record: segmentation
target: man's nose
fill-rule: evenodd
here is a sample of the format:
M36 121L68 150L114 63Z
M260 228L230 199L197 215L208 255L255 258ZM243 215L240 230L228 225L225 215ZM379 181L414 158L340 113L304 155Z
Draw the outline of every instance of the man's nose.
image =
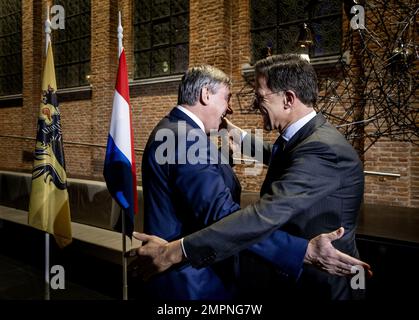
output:
M228 107L226 111L225 110L225 115L229 115L233 114L233 110L229 104Z

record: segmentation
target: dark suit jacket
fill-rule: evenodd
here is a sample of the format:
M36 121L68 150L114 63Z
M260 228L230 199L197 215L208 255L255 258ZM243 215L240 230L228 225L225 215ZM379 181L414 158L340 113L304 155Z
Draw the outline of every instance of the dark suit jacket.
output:
M239 209L240 193L240 185L226 158L222 163L222 155L197 124L181 111L175 108L155 127L147 143L142 160L142 177L144 201L145 232L159 236L169 241L179 238L202 228ZM179 299L226 299L234 297L236 289L235 284L237 272L237 256L207 268L197 269L189 265L178 267L157 276L148 283L146 289L150 298ZM307 244L305 239L293 237L279 230L264 244L259 244L253 250L281 267L281 273L297 277L300 273ZM186 156L192 153L196 154L198 163L191 163L191 159Z
M345 235L334 243L335 247L352 256L358 256L355 240L355 229L359 208L363 197L364 181L362 165L356 152L341 134L319 113L295 134L286 145L285 150L276 152L271 159L267 175L262 187L260 201L243 209L208 227L185 238L184 243L186 253L190 262L197 267L202 267L223 259L263 239L279 228L293 234L309 239L321 233L333 231L342 225L345 229ZM311 298L350 299L349 279L332 276L310 267L304 267L304 271L297 285L297 294L309 294ZM265 157L269 157L272 148L265 144L260 144Z

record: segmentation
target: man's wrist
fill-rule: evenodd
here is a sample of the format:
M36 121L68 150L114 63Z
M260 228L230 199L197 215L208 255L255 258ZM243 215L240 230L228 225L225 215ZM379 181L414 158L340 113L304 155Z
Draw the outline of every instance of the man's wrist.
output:
M186 257L185 257L182 249L181 240L175 240L177 241L169 242L166 246L166 257L169 262L173 265L174 264L180 263L185 260L186 260Z
M313 250L313 246L310 240L307 246L307 249L304 258L304 263L309 265L313 264L313 256L312 258Z

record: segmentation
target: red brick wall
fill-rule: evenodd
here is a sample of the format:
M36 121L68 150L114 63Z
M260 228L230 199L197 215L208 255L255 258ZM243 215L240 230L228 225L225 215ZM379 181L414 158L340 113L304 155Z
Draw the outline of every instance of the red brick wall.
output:
M124 32L124 45L126 53L130 80L133 80L134 69L133 42L133 10L134 0L91 0L91 98L82 100L62 102L60 106L64 141L70 142L65 145L67 172L69 177L84 177L97 180L103 180L102 169L112 106L117 64L117 11L121 9ZM250 37L249 0L191 0L190 5L190 64L206 63L215 65L230 75L233 81L233 92L232 105L235 111L231 118L237 125L247 129L262 128L261 116L244 112L240 109L238 93L251 89L251 82L247 82L241 74L243 65L251 62ZM22 1L23 27L22 39L23 75L23 102L21 107L0 107L0 135L13 135L34 138L40 98L40 85L44 46L43 21L45 4L52 1ZM401 178L385 178L366 176L366 184L365 202L405 206L419 207L419 147L409 143L392 142L382 139L365 153L365 170L401 173ZM158 121L176 105L178 81L164 83L130 86L137 164L137 172L140 183L140 167L141 155L149 134ZM30 171L33 163L22 160L22 152L33 153L34 140L0 137L0 169ZM246 176L243 172L247 165L237 165L235 169L241 180L244 191L258 191L263 180L266 170L256 176ZM241 107L245 109L249 106L251 97L240 96ZM274 141L276 134L264 132L264 138L269 141ZM86 146L76 143L93 144Z
M373 171L400 174L400 178L392 177L388 177L366 176L365 202L369 203L377 203L398 206L407 206L418 207L419 192L418 157L419 147L406 142L393 142L383 139L379 141L366 152L364 165L366 171Z

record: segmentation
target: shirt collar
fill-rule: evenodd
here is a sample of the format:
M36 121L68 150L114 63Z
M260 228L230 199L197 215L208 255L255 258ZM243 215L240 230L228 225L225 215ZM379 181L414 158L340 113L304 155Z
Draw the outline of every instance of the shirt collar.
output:
M184 107L180 105L178 105L175 107L184 113L200 127L205 134L205 127L202 121L193 113Z
M285 130L282 136L287 142L306 124L313 118L316 116L316 112L314 110L308 114L292 124L287 128Z

